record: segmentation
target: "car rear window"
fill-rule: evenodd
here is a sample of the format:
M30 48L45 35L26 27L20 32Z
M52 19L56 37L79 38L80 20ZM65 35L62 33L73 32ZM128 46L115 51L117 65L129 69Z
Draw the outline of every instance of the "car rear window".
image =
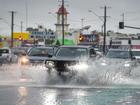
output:
M30 50L28 54L30 56L48 56L48 54L53 53L53 48L34 48L30 49Z
M86 56L87 54L87 49L85 48L71 48L61 47L63 48L59 48L57 51L56 56L67 57L73 57Z

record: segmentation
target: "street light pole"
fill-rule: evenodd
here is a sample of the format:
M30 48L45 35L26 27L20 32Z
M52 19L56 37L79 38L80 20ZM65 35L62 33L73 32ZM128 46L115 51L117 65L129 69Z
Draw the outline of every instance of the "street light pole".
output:
M104 34L103 47L103 52L105 55L106 49L106 5L104 8Z
M62 0L62 45L64 45L64 0Z

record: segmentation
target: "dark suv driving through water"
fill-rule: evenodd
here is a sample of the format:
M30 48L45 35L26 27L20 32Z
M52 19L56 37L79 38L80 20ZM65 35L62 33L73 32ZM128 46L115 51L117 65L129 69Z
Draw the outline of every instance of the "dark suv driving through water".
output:
M80 71L80 70L85 69L87 69L88 64L95 60L97 55L93 47L89 46L76 45L74 46L62 46L58 47L58 48L55 54L50 58L45 61L45 65L46 67L50 72L53 68L54 69L60 74L63 72L68 72L76 69Z

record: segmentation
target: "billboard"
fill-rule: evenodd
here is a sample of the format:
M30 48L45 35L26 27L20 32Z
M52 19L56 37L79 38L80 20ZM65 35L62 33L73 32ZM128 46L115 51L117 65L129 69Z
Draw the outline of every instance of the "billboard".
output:
M30 34L25 32L20 33L22 32L15 32L13 33L13 37L14 39L18 39L22 38L22 40L29 40L30 38Z

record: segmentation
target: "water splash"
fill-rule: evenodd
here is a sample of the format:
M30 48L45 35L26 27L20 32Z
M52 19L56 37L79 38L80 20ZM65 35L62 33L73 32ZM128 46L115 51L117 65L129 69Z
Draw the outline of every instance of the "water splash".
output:
M136 85L140 84L139 82L140 78L140 70L139 72L140 67L135 68L131 73L131 75L125 75L124 69L120 68L121 67L120 63L116 64L113 63L108 66L102 66L96 63L100 61L94 61L96 62L91 62L93 63L87 66L89 67L85 70L80 71L80 70L73 73L73 71L71 74L67 73L63 75L59 76L56 71L57 70L53 70L50 74L43 65L33 66L20 66L16 64L6 65L1 66L0 69L0 85L6 85L6 84L10 85L16 84L14 85L26 83L30 84L41 85L47 85L45 86L51 85L78 86L109 86L119 84L129 84Z

